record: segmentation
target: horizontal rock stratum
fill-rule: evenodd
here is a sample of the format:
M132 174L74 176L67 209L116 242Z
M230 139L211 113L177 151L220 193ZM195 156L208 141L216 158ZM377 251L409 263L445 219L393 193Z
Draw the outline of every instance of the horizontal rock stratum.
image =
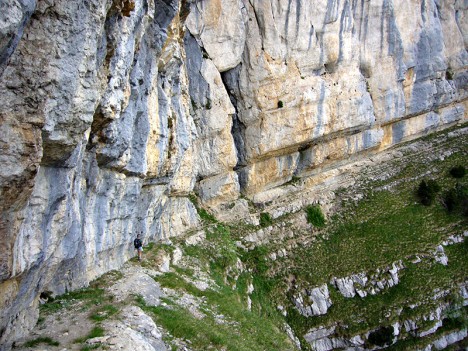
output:
M197 194L201 205L227 220L250 218L246 198L267 201L276 188L294 179L318 175L354 157L366 157L413 138L467 120L468 98L468 4L461 0L329 0L325 1L169 0L4 0L0 5L0 189L1 198L0 239L0 343L5 350L36 322L39 295L45 291L60 293L83 286L102 273L121 266L133 254L131 243L137 232L148 242L179 235L201 223L189 194Z

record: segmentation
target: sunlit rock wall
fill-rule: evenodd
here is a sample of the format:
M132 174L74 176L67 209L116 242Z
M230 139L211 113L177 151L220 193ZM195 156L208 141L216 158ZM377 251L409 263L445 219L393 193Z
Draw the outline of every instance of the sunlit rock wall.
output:
M221 219L249 218L249 211L245 198L260 194L268 201L268 192L296 177L312 176L354 157L363 157L431 131L466 121L468 66L468 5L463 0L361 0L296 1L218 0L190 1L169 0L4 0L0 5L0 190L1 194L0 241L0 343L5 349L36 321L39 294L44 291L59 293L85 285L93 278L120 265L134 254L130 243L140 231L147 242L182 234L200 224L197 212L188 195L192 192Z
M465 118L468 76L466 71L468 60L466 48L466 2L460 1L327 1L252 1L245 4L246 41L241 65L225 74L225 81L237 108L234 133L238 148L240 186L246 194L254 194L289 180L293 176L308 175L325 164L371 149L379 150L437 128Z

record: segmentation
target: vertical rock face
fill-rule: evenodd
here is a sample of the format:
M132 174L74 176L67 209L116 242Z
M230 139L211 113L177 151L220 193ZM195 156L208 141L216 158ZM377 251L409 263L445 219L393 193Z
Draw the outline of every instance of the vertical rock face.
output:
M59 0L5 0L0 6L0 195L0 344L8 345L35 321L34 314L24 312L30 307L36 308L39 294L44 291L58 293L85 285L102 272L118 267L132 255L131 241L140 231L147 241L178 235L200 223L194 205L187 199L190 192L197 192L203 204L220 213L238 207L240 194L252 196L286 183L294 176L307 177L359 153L376 152L411 138L466 119L468 75L467 1L401 0L358 1L277 1L93 0L78 2Z
M246 42L242 63L238 69L228 72L226 82L237 104L235 137L238 147L242 184L245 193L253 194L289 180L294 175L306 175L324 164L365 150L383 148L429 130L465 118L467 52L464 42L466 31L457 20L466 10L466 6L459 2L409 1L329 1L325 2L284 1L280 2L249 2L245 7L247 19ZM299 160L287 166L288 172L282 172L278 164L283 163L286 155Z

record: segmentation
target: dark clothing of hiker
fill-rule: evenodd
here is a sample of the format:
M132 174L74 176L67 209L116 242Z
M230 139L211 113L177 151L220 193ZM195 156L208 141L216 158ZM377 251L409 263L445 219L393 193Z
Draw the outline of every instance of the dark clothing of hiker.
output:
M135 240L134 241L134 246L136 251L137 249L138 256L138 260L141 261L142 251L143 251L142 246L142 241L140 240L140 236L139 234Z
M134 245L135 249L140 249L142 247L142 243L140 239L136 238L134 241Z

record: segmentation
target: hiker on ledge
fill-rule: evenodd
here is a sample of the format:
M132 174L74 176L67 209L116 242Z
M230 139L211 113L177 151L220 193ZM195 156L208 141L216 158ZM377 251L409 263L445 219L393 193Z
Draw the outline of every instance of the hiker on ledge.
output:
M138 256L138 260L141 261L142 253L143 250L142 245L143 247L142 242L140 238L140 234L138 234L136 239L134 241L134 246L136 251L137 249Z

